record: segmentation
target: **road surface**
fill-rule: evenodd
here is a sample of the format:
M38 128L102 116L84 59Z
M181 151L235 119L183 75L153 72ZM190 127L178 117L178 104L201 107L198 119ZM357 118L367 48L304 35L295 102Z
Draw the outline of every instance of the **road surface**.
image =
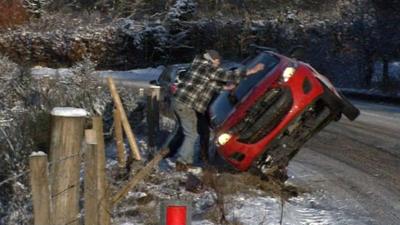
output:
M288 181L306 188L316 201L309 208L315 208L320 212L328 211L337 217L330 220L329 224L374 224L391 225L400 224L400 107L376 104L359 101L353 101L362 113L355 122L351 122L344 118L337 122L332 123L307 143L291 163L289 167L289 172L292 178ZM323 214L304 211L295 213L300 215L299 224L327 224ZM294 212L287 210L289 216Z

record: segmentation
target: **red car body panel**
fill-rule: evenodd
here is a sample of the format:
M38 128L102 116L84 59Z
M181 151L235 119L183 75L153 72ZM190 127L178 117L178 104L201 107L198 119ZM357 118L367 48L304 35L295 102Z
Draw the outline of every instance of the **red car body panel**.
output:
M325 91L321 83L315 75L315 70L311 69L308 65L300 62L296 62L284 56L274 53L273 54L280 58L280 63L269 73L271 74L267 76L252 90L238 103L233 111L229 116L216 130L216 134L226 133L232 127L244 118L247 112L262 95L272 88L277 87L285 87L289 88L293 99L293 103L288 114L286 114L278 125L270 132L260 140L253 144L244 143L240 142L238 136L233 133L231 139L222 146L218 146L218 150L221 156L230 163L237 169L241 171L248 170L252 164L264 151L271 142L293 121L311 104ZM294 75L286 82L281 80L282 74L285 69L294 63L297 65ZM308 93L304 93L303 84L306 77L309 81L312 88ZM236 152L244 153L244 158L238 162L230 157Z

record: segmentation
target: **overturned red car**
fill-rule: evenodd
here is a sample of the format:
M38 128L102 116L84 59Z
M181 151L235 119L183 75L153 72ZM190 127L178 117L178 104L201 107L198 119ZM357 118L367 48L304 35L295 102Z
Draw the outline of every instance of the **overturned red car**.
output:
M327 125L331 121L339 120L342 113L352 121L359 115L359 111L336 90L326 77L322 76L308 64L269 51L265 51L245 64L249 67L262 62L265 66L264 70L242 81L234 91L222 93L216 98L210 108L210 117L216 133L216 142L220 155L237 169L242 170L248 170L252 165L264 173L272 173L279 170L285 169L289 161L299 150L302 145L317 132Z
M354 120L359 114L359 110L337 91L328 79L319 73L308 64L279 54L272 51L264 50L241 63L249 69L260 62L265 65L263 70L241 81L234 90L221 92L214 99L209 108L209 119L214 132L214 140L220 155L238 170L243 171L253 168L267 175L285 172L290 159L294 157L304 143L320 130L331 122L339 120L343 113L349 120ZM185 68L182 64L179 68Z

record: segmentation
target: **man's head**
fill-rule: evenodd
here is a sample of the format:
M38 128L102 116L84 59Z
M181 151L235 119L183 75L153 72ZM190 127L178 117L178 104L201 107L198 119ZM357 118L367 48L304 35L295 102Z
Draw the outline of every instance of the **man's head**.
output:
M219 53L215 50L208 50L203 54L204 58L212 62L212 63L214 67L218 67L221 63L222 58Z

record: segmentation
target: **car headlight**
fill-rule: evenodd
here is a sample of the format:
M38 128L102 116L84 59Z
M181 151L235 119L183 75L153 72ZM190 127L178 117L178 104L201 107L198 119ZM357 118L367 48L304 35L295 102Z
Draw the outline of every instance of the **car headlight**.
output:
M219 135L217 139L219 145L221 145L221 146L225 144L231 139L232 135L231 135L227 133L223 133Z
M296 68L291 67L287 67L283 72L282 77L284 82L287 82L294 74L296 70L294 69Z

